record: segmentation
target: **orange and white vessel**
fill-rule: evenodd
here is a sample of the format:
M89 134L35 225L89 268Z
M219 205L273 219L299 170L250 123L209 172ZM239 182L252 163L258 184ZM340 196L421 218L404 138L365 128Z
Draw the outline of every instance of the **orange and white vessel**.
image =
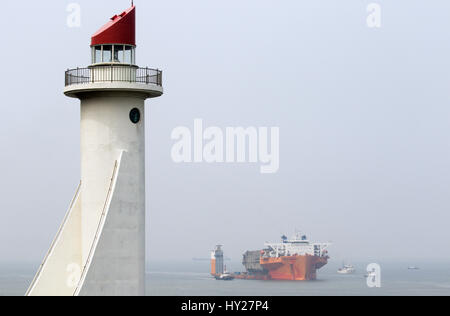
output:
M222 245L217 245L214 251L212 251L211 256L211 274L215 277L220 276L225 272L224 267L224 258L223 254Z
M317 277L317 271L328 263L329 258L327 249L331 243L313 243L308 240L307 236L297 233L293 238L289 239L283 235L281 243L266 243L264 250L252 251L247 251L243 257L243 264L247 272L234 274L236 279L260 280L291 280L296 281L315 280ZM215 266L218 261L214 261Z

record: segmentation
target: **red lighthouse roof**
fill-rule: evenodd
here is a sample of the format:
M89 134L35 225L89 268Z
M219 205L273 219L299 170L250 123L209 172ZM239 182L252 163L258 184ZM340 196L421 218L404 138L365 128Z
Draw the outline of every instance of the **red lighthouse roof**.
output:
M114 44L136 45L135 19L136 15L136 6L131 7L119 15L115 15L111 20L92 36L91 45Z

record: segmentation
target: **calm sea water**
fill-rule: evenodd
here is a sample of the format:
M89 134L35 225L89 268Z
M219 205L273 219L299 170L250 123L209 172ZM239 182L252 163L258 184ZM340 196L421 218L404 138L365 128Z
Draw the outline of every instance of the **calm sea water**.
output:
M365 264L356 265L358 272L353 275L338 275L336 271L339 265L331 263L319 271L319 277L318 281L302 282L276 281L248 281L244 280L224 281L217 281L208 276L209 266L208 262L191 262L182 263L152 263L148 265L147 282L147 294L151 296L163 295L172 296L276 296L286 295L291 296L322 295L328 296L335 295L363 295L367 296L380 295L450 295L450 263L425 263L420 265L420 270L407 270L408 264L396 263L382 263L382 287L375 289L368 288L364 276ZM38 265L28 264L0 264L0 296L23 295L32 279ZM240 272L242 266L238 263L228 263L230 268Z

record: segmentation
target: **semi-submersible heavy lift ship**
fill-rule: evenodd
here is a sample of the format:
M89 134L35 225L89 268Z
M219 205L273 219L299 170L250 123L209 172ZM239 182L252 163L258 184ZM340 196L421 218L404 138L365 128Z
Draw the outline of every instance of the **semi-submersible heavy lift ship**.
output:
M327 249L331 243L311 243L306 236L298 233L290 239L283 235L281 243L266 243L264 250L252 251L247 251L243 256L243 262L242 262L247 272L231 274L235 279L259 280L291 280L296 281L315 280L317 277L317 270L321 268L327 264L329 258ZM218 245L212 253L211 260L211 274L219 280L222 275L231 275L224 270L224 263L222 246Z

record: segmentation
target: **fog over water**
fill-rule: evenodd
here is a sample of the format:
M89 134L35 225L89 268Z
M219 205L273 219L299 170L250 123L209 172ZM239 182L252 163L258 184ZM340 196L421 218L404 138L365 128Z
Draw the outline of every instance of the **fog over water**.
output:
M438 263L422 262L421 269L416 271L405 269L405 263L393 262L382 263L381 288L368 288L364 277L365 269L365 263L355 263L356 273L352 275L340 275L336 273L338 264L332 262L319 271L317 280L301 282L236 280L229 282L218 282L208 274L208 262L187 262L164 262L148 264L146 276L146 295L153 296L157 295L198 296L302 296L319 295L323 296L334 295L365 295L369 296L386 295L450 295L450 264L442 262ZM35 272L33 265L27 264L12 265L0 264L0 296L11 295L23 295ZM241 269L240 262L228 262L231 269L237 268Z
M261 0L229 1L173 0L169 1L137 1L137 65L163 69L164 97L147 101L147 254L149 261L188 261L193 257L207 258L215 243L222 243L227 256L238 262L243 251L262 248L265 241L278 241L281 235L303 230L314 241L333 241L329 253L335 263L343 260L368 262L432 260L450 260L450 103L450 39L450 1L379 0L382 10L382 28L368 28L366 6L373 1L297 0L275 1ZM4 1L0 30L3 39L0 99L0 171L0 262L40 262L51 244L80 180L79 101L63 96L64 72L67 68L86 67L90 62L90 36L112 16L123 11L130 3L123 0L81 1L81 28L66 27L68 1ZM176 164L171 160L172 130L179 126L193 127L195 119L202 119L205 127L280 127L280 170L275 174L260 174L260 164Z

